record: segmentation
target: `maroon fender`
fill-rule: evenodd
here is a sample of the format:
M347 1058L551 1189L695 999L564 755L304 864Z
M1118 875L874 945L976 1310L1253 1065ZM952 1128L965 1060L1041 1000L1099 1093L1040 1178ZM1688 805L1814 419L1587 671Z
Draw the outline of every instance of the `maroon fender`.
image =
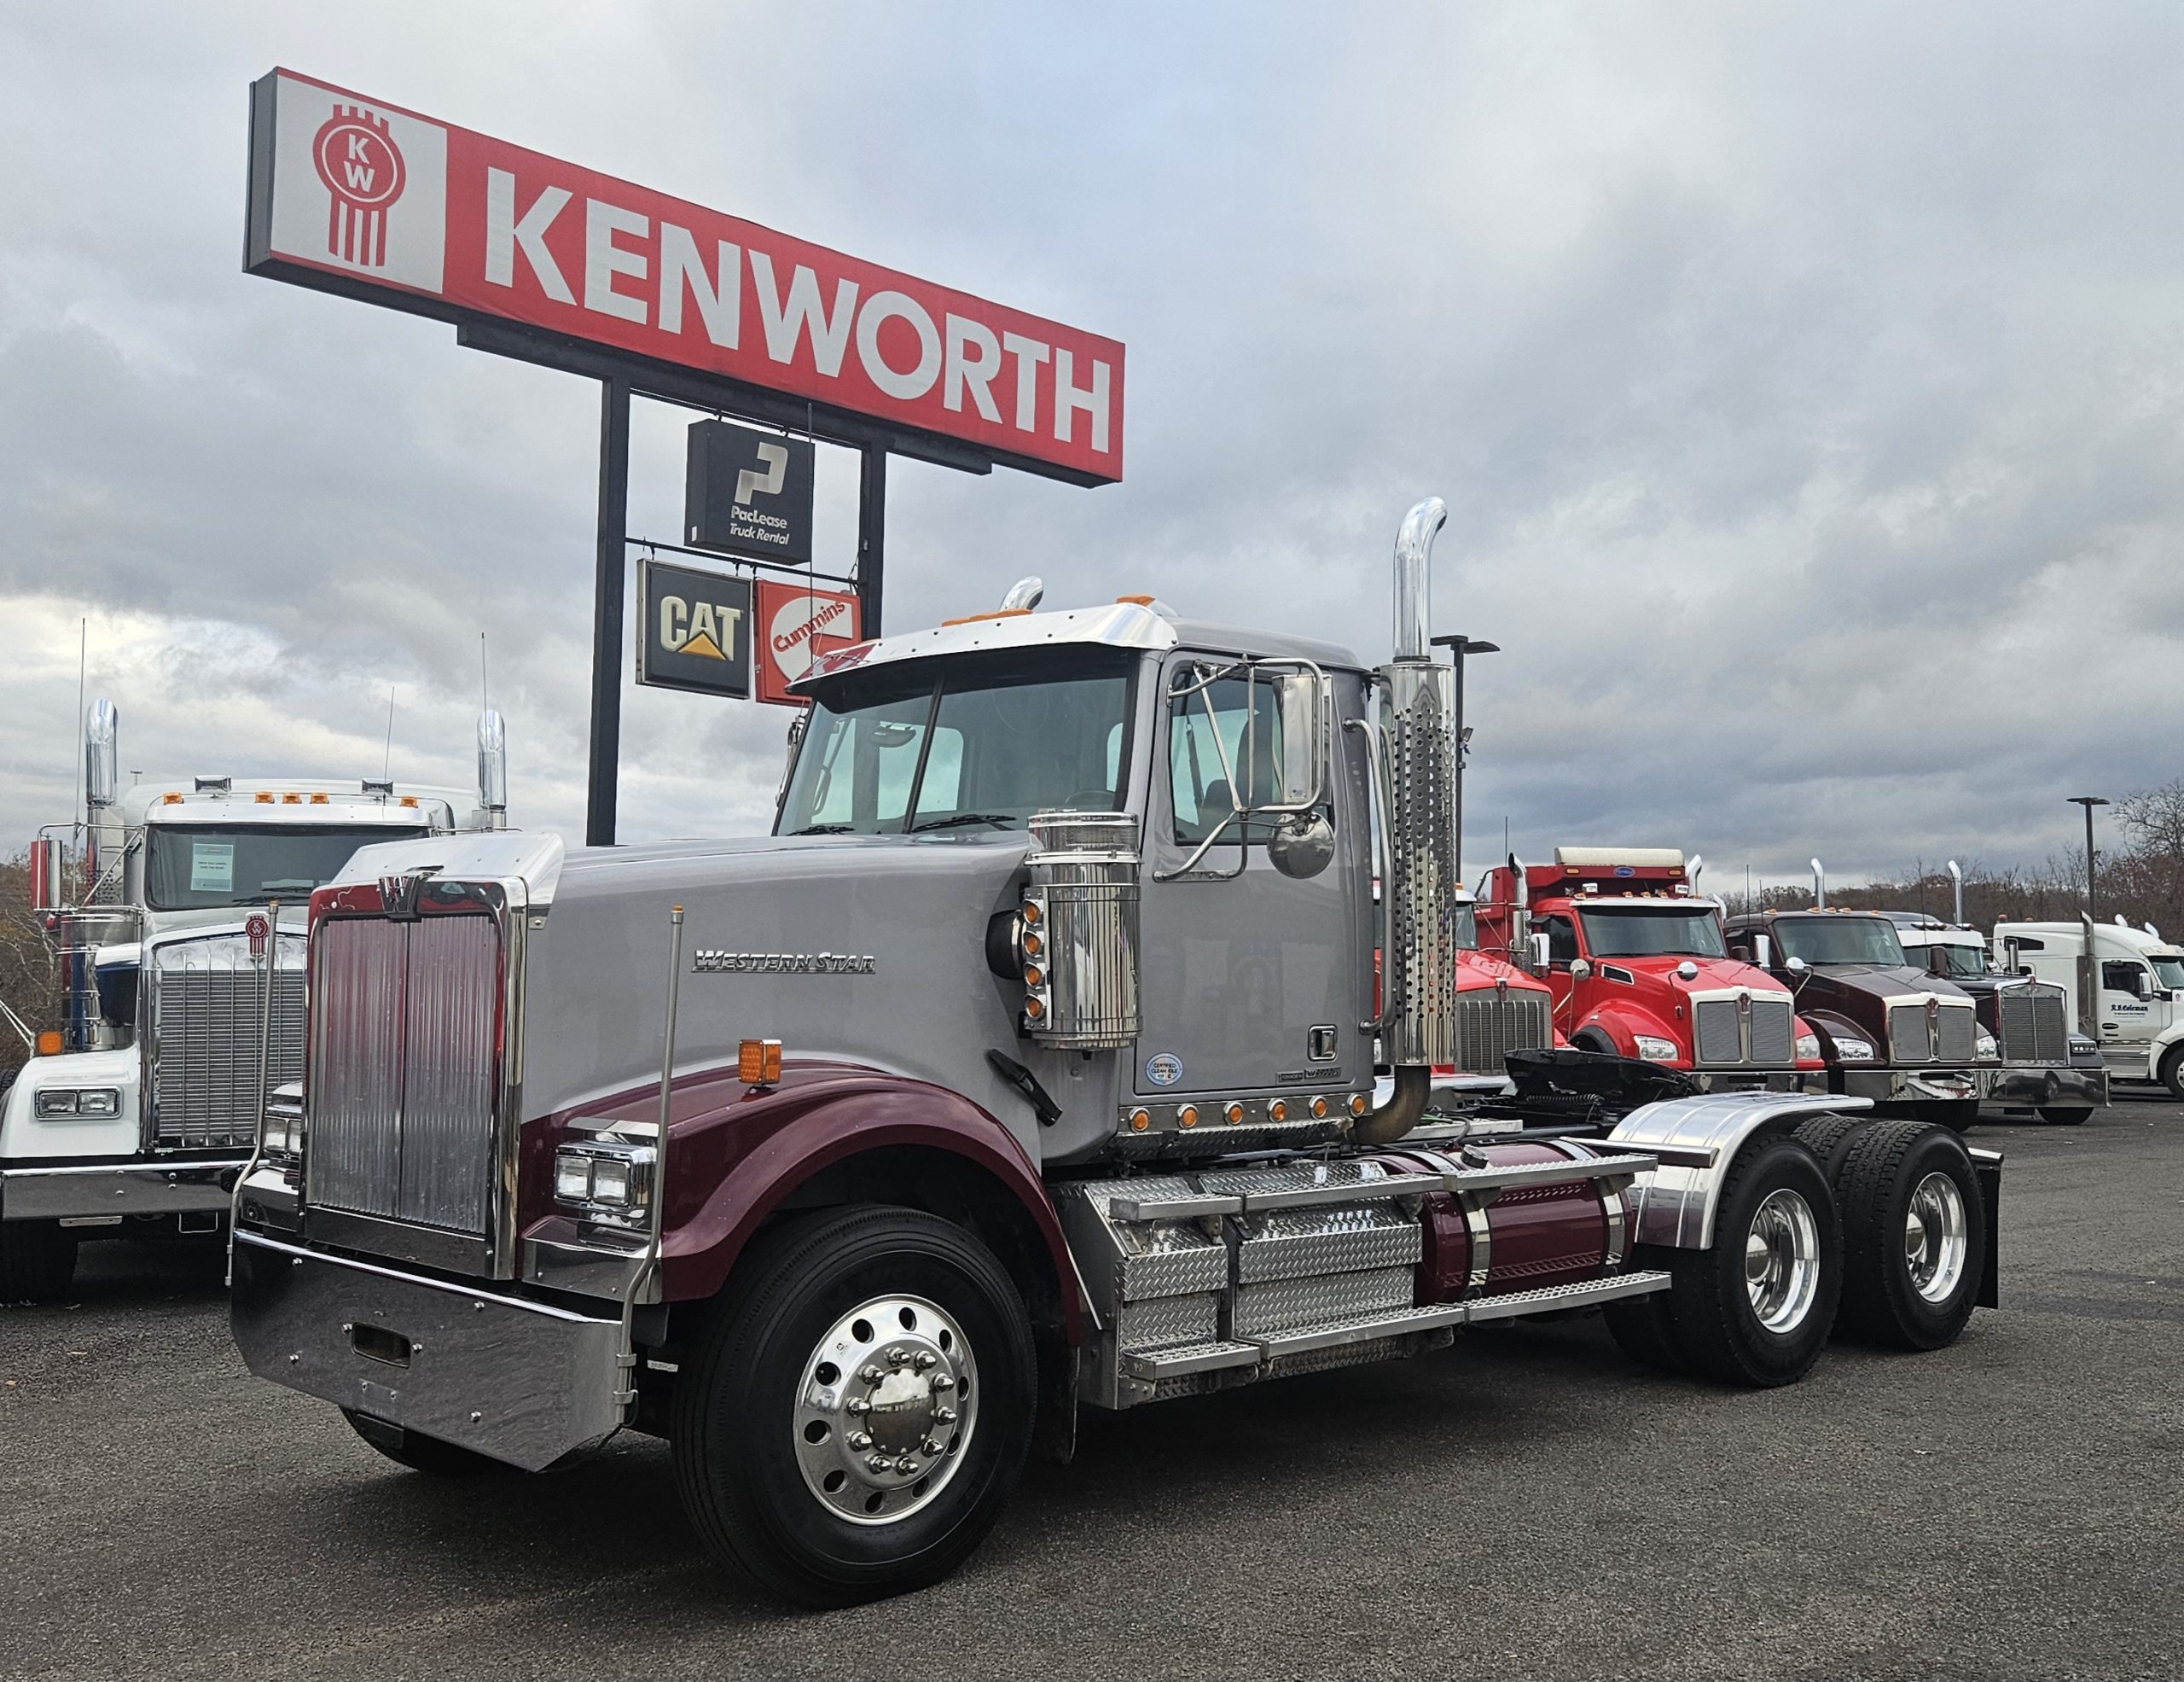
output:
M1015 1198L1047 1244L1069 1341L1080 1341L1080 1305L1073 1267L1049 1196L1024 1149L996 1118L960 1094L932 1084L849 1064L810 1062L785 1065L780 1083L763 1089L746 1086L731 1067L677 1079L671 1100L670 1176L662 1243L665 1295L671 1301L701 1300L717 1293L753 1232L800 1184L828 1166L860 1153L892 1147L923 1148L955 1156L985 1173ZM553 1152L576 1116L650 1120L657 1116L657 1083L526 1124L521 1153L520 1225L527 1234L559 1220L551 1196Z

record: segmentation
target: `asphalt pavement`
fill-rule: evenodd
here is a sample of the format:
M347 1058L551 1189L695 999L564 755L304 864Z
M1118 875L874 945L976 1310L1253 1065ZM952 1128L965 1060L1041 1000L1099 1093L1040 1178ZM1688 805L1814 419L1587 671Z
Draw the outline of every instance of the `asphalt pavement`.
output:
M957 1578L917 1596L826 1615L784 1613L706 1564L677 1505L664 1446L632 1437L570 1471L439 1484L381 1460L328 1407L250 1377L227 1338L218 1249L112 1243L88 1247L72 1306L0 1309L0 1678L2174 1678L2184 1666L2184 1109L2130 1099L2076 1129L1989 1122L1972 1139L2005 1150L2003 1300L1949 1351L1913 1357L1838 1343L1802 1386L1757 1394L1646 1376L1621 1357L1595 1318L1475 1334L1438 1354L1088 1419L1074 1464L1034 1466L996 1533Z

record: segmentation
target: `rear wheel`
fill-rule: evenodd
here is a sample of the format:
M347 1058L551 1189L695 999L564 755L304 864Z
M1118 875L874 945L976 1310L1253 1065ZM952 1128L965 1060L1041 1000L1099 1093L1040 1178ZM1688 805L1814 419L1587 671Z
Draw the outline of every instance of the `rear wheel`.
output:
M387 1458L419 1473L442 1477L466 1477L502 1468L502 1464L467 1447L421 1434L345 1407L340 1411L360 1438Z
M2043 1121L2059 1126L2077 1126L2088 1121L2094 1111L2090 1106L2064 1106L2045 1105L2037 1107L2037 1115Z
M1846 1257L1843 1311L1845 1329L1879 1342L1920 1351L1943 1347L1960 1336L1976 1304L1985 1254L1985 1210L1972 1165L1962 1144L1943 1130L1912 1122L1881 1121L1857 1140L1845 1161L1839 1182Z
M1793 1137L1810 1148L1821 1164L1822 1170L1832 1187L1837 1185L1838 1171L1856 1134L1872 1123L1873 1117L1862 1115L1847 1115L1822 1114L1800 1123L1793 1131Z
M1714 1243L1708 1250L1677 1252L1670 1261L1675 1280L1670 1307L1677 1345L1696 1371L1724 1383L1764 1388L1794 1382L1804 1376L1821 1353L1833 1321L1842 1283L1842 1246L1834 1201L1820 1163L1808 1146L1789 1137L1775 1137L1746 1148L1729 1170L1717 1206Z
M0 1221L0 1301L43 1302L56 1301L67 1295L73 1281L78 1254L77 1232L50 1220Z
M2184 1102L2184 1044L2171 1048L2165 1055L2159 1064L2159 1079L2173 1097L2181 1102Z
M815 1215L774 1232L743 1262L677 1380L671 1431L674 1465L683 1504L709 1552L785 1598L812 1605L842 1605L922 1587L952 1572L990 1531L1026 1460L1036 1403L1036 1363L1028 1318L1014 1284L989 1250L964 1229L919 1211L865 1207Z

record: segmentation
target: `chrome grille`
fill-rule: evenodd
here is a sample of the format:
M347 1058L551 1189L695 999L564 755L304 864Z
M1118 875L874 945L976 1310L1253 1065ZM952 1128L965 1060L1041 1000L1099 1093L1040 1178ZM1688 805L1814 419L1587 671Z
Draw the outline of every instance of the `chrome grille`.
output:
M1924 1003L1896 1004L1890 1008L1888 1015L1889 1056L1895 1062L1923 1062L1931 1060L1932 1050Z
M1976 1013L1972 1004L1943 1004L1937 1013L1935 1029L1936 1055L1940 1061L1955 1063L1970 1062L1975 1056Z
M1735 1063L1744 1061L1738 1001L1733 998L1696 1000L1693 1007L1696 1058L1701 1063Z
M306 1161L307 1196L313 1205L485 1236L492 1179L500 948L497 928L490 917L442 915L408 923L364 918L332 918L318 930Z
M1793 1062L1792 1010L1788 999L1753 998L1750 1015L1750 1061L1757 1064L1783 1065Z
M262 971L249 957L247 938L240 934L222 934L156 942L150 951L150 1135L155 1144L171 1148L247 1146L254 1141L258 1117ZM280 940L274 988L270 1087L301 1077L305 1036L304 940L294 934Z
M1546 1048L1549 1044L1548 995L1533 991L1476 990L1461 996L1457 1004L1457 1068L1463 1072L1499 1075L1506 1073L1506 1056L1511 1050Z
M2069 1060L2065 992L2062 988L2043 985L2034 988L2034 1056L2041 1061L2060 1062Z
M2001 1054L2007 1062L2039 1061L2035 1001L2030 987L2004 990L1999 994L1997 1017Z

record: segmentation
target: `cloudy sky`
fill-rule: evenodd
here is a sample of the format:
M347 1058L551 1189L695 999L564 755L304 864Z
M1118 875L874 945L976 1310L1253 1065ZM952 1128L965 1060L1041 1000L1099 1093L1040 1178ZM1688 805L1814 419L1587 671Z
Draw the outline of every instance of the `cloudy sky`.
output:
M467 784L483 630L523 825L581 829L597 387L456 348L449 328L241 273L247 84L276 63L1125 341L1128 477L1100 491L897 463L890 506L889 621L897 629L992 605L1016 576L1043 574L1052 606L1151 589L1189 614L1323 631L1379 659L1387 645L1386 550L1403 508L1428 492L1447 498L1435 618L1505 649L1474 667L1469 858L1572 841L1684 845L1729 871L1796 877L1815 851L1844 878L1942 857L2032 864L2072 844L2075 792L2117 794L2183 774L2184 553L2184 14L2158 6L1955 6L1004 7L13 6L0 26L0 835L66 817L73 794L78 626L87 616L90 688L120 705L125 768L375 775L393 689L395 774ZM768 821L786 713L632 688L624 702L623 836L732 832ZM630 527L664 536L678 524L683 413L639 407ZM847 571L855 538L853 460L820 451L821 562Z

